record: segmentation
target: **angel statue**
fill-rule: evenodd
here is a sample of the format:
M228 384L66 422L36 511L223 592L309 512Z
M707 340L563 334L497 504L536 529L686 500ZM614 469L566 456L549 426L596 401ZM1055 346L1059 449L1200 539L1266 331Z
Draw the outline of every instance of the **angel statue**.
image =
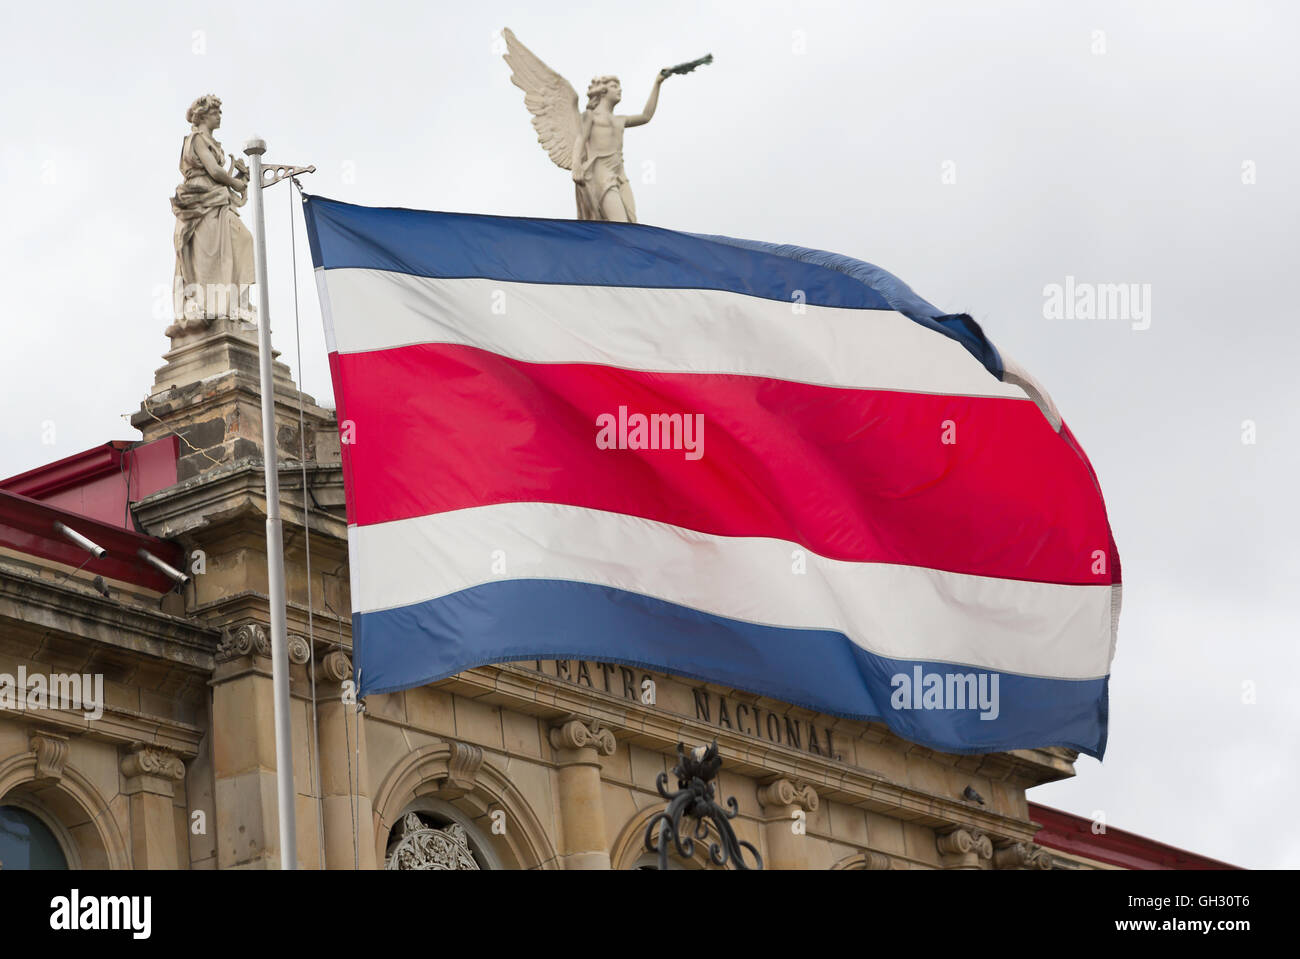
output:
M183 142L179 166L184 178L170 202L176 218L174 237L175 252L174 301L175 322L165 331L170 336L207 328L217 318L250 319L249 292L254 279L253 239L235 211L247 201L248 171L242 160L232 155L228 166L220 144L212 135L221 123L221 100L212 94L197 97L186 113L192 129Z
M696 66L713 61L711 56L657 72L649 98L640 114L626 116L612 114L621 97L621 84L616 76L597 76L589 84L587 109L579 114L577 94L571 85L516 39L510 28L501 31L508 50L503 57L512 70L511 81L526 93L525 102L532 115L539 142L558 166L572 171L579 219L625 222L636 222L635 204L624 168L622 150L624 128L648 124L655 114L661 83L670 75L691 72Z

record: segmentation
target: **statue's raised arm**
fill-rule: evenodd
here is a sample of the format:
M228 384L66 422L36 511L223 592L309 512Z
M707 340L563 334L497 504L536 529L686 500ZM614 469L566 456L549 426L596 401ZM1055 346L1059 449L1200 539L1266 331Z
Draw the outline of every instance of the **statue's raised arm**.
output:
M507 27L501 32L508 50L503 56L512 71L511 81L526 92L525 100L540 142L556 165L572 171L579 219L636 222L635 204L623 163L623 135L625 128L647 124L656 113L660 85L668 76L690 72L700 65L713 61L711 56L657 72L643 112L628 116L614 115L613 108L621 99L621 84L616 76L599 76L590 81L587 108L579 115L574 87L526 48Z

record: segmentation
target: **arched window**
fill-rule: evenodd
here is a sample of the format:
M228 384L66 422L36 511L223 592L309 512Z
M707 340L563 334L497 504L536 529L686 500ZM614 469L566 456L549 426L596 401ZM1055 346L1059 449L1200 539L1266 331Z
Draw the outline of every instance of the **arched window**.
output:
M42 869L68 869L67 857L59 841L52 830L41 819L26 809L12 805L0 805L0 869L11 870Z
M385 858L385 870L483 870L500 868L486 840L464 814L449 803L427 797L410 806L390 831Z

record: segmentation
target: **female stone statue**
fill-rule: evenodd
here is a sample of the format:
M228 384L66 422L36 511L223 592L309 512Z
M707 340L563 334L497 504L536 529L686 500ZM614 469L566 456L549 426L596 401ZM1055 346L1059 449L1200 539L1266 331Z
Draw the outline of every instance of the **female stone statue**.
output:
M248 184L247 166L233 155L227 168L225 153L212 134L221 124L221 101L214 95L204 95L195 100L186 113L192 129L183 144L179 166L184 178L171 201L176 220L174 239L176 258L174 286L175 322L166 331L171 337L187 331L206 329L215 318L250 318L249 290L254 280L253 242L251 234L239 219L236 209L245 203Z

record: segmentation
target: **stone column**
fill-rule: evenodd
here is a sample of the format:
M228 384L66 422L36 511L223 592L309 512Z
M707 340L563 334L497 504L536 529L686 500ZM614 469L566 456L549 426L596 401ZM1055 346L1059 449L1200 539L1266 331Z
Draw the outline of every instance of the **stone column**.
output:
M320 750L320 778L324 809L325 865L327 869L377 869L371 792L367 768L364 713L358 713L356 703L343 703L341 684L353 678L352 665L346 654L336 650L324 655L317 664L318 699L317 704Z
M226 630L217 651L217 666L213 681L213 777L215 789L217 856L218 868L279 868L276 760L273 718L273 693L270 670L268 635L262 625L250 622Z
M134 743L121 763L121 770L125 778L123 794L128 797L133 866L137 869L178 869L181 861L178 847L174 806L174 785L184 777L184 765L179 756L166 749Z
M599 755L611 756L616 748L616 739L610 730L575 717L564 721L550 730L549 737L559 767L558 778L561 841L559 847L561 867L565 869L611 869L605 828Z
M770 869L811 869L809 842L805 832L796 831L797 812L806 814L819 808L819 797L811 785L793 782L785 778L778 778L758 788L758 800L764 811L764 836L766 848L764 867Z

